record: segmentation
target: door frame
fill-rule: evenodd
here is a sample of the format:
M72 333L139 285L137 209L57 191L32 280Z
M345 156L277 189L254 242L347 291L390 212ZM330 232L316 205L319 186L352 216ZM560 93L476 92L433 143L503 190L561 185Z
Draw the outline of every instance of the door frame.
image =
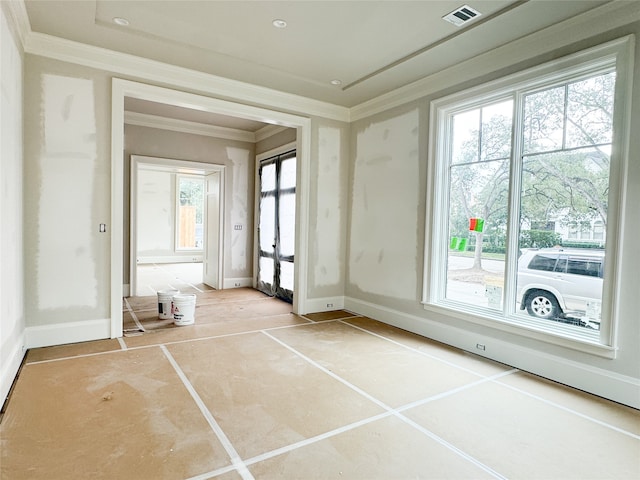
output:
M301 314L307 313L307 281L308 259L310 170L311 146L311 119L302 116L171 89L117 78L112 79L111 136L111 224L110 271L111 275L110 324L111 338L121 337L123 333L123 323L122 300L123 296L124 242L124 101L125 97L141 99L187 108L244 118L297 129L297 178L298 194L296 200L296 251L298 255L294 268L294 283L297 294L294 299L293 308L294 313ZM269 92L264 92L265 100L267 104L273 101Z
M130 277L130 296L136 295L137 277L137 212L138 172L141 167L148 166L155 170L160 170L175 173L181 173L205 176L209 174L216 173L220 175L220 182L218 191L219 199L219 222L218 231L219 239L217 256L219 260L218 265L217 284L219 289L223 284L224 234L224 203L225 165L220 165L165 158L137 155L131 155L130 178L130 241L129 245L130 255L129 273ZM204 249L207 244L206 235L208 218L205 214L205 225L204 230L205 234ZM203 252L204 258L207 259L207 252Z
M254 264L253 287L257 289L257 281L259 266L259 253L260 249L257 231L259 224L259 215L261 191L260 177L258 173L260 169L260 165L262 161L297 149L297 142L291 142L286 144L256 155L255 162L254 201L254 247L253 252ZM296 228L296 240L295 245L296 249L294 263L294 273L296 269L296 263L298 262L297 249L299 246L297 239L298 232ZM298 286L294 280L294 304L298 293L296 290ZM298 186L296 182L296 197L298 195ZM296 208L298 205L296 198ZM296 150L296 156L299 154ZM296 213L296 219L298 214Z

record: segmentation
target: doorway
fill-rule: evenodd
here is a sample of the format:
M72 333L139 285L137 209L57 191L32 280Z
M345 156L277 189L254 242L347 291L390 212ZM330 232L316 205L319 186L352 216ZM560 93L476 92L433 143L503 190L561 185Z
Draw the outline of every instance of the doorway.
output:
M293 311L298 314L307 313L307 298L301 292L307 292L307 280L309 221L308 222L311 148L311 119L307 117L204 96L126 80L114 78L112 84L112 95L111 194L111 286L110 310L111 330L111 338L121 337L123 320L122 305L123 289L124 248L125 243L123 223L124 219L124 98L134 98L204 111L234 116L297 129L297 164L296 227L296 260L294 270L294 281L297 294L293 302ZM207 90L210 94L215 95L215 91Z
M296 168L297 164L296 151L292 150L260 161L258 172L259 179L258 228L258 255L257 288L267 294L292 303L294 294L296 191Z
M224 212L224 166L171 159L131 155L130 247L130 296L154 295L159 286L147 280L158 278L158 285L162 285L162 289L175 288L180 285L165 285L167 278L174 277L176 282L197 290L204 286L219 290L223 284L222 258L224 258L223 226ZM197 195L203 201L200 209L195 207L192 194L199 187L203 190Z

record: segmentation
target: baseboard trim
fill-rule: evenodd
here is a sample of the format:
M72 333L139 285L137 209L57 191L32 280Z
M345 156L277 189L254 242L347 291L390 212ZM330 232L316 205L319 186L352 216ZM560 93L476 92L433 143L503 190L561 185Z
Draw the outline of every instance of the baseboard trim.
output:
M10 354L8 355L7 359L0 367L0 407L2 407L11 389L11 387L19 371L22 362L27 350L25 347L25 338L23 333L19 338Z
M640 379L608 371L597 367L586 365L560 357L461 329L431 320L351 297L345 297L345 308L354 312L458 348L573 387L635 408L640 408ZM476 349L478 342L485 346L485 350Z
M345 296L333 296L335 297L314 298L306 300L306 313L313 313L344 309L345 303Z
M225 278L223 282L223 289L242 288L246 287L253 288L253 279L250 277L240 277L238 278Z
M39 326L27 327L25 331L25 344L27 348L34 348L96 340L110 338L111 334L111 318L61 323Z

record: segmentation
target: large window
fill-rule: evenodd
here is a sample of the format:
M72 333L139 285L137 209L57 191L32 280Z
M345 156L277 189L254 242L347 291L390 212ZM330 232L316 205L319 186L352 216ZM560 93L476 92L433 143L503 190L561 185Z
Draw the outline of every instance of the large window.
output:
M457 311L473 321L488 322L507 330L536 332L538 336L612 346L613 334L611 285L617 269L615 259L617 231L616 205L620 196L619 182L624 159L611 153L622 152L623 136L619 133L625 121L624 105L619 98L626 90L625 39L488 85L432 103L432 166L431 225L426 253L425 298L426 308L441 307Z

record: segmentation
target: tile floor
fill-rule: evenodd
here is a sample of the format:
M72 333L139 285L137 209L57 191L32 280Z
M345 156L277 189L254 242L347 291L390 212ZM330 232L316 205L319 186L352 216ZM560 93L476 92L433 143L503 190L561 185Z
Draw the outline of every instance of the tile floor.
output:
M195 326L181 327L158 321L155 297L126 298L125 304L125 338L30 350L0 427L0 478L5 479L248 479L442 479L510 478L525 479L640 479L640 412L344 311L295 316L289 305L250 289L198 292Z

